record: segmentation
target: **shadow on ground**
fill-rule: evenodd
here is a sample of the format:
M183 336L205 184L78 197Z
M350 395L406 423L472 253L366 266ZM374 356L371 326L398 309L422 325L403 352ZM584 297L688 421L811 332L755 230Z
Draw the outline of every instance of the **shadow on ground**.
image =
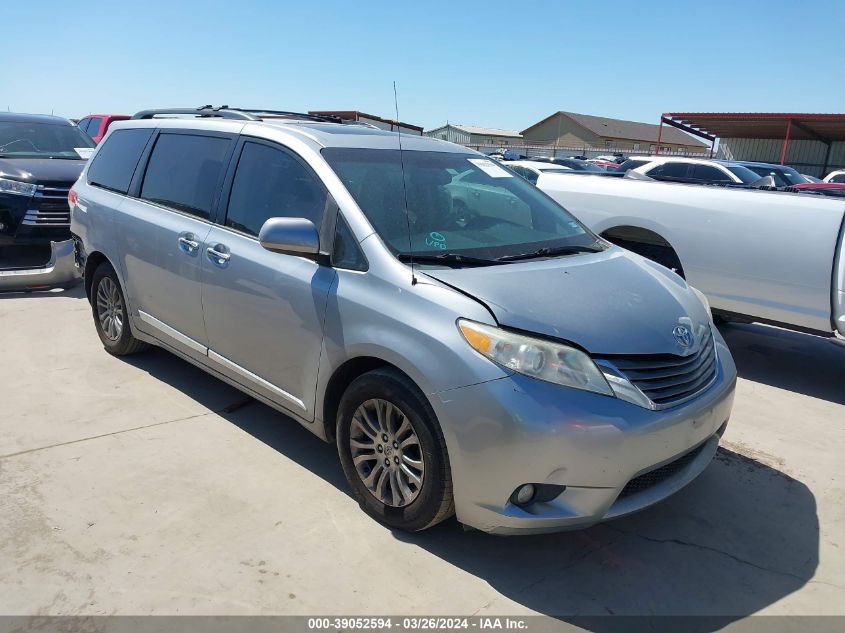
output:
M68 289L62 289L58 288L50 290L22 291L0 291L0 300L8 300L20 298L37 299L53 298L60 297L85 298L85 292L83 283L79 283Z
M840 404L845 404L845 389L842 384L841 376L845 366L845 344L834 340L768 326L753 324L727 324L719 327L734 357L740 377L756 382Z
M507 609L507 600L594 631L616 631L655 627L655 621L594 616L623 615L696 615L717 617L683 622L683 630L711 630L761 610L802 587L811 579L818 564L819 530L815 500L807 486L775 469L721 448L713 464L692 484L662 504L632 516L585 530L550 535L503 538L463 529L454 519L419 534L395 533L397 539L423 549L489 583L505 600L490 603L488 615ZM343 491L348 490L334 450L293 421L243 395L166 352L155 350L126 360L202 403L221 402L220 389L231 390L231 404L218 412L225 419ZM739 335L750 340L760 335L750 331Z

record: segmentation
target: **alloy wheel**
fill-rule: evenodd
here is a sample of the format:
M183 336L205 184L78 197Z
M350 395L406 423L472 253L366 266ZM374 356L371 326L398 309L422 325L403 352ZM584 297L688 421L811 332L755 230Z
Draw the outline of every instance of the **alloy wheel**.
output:
M117 341L122 334L124 322L123 304L117 284L110 277L103 277L98 285L96 297L97 313L101 328L105 336L112 341Z
M383 399L370 399L361 404L353 415L350 430L350 449L356 471L368 491L378 500L388 506L401 508L410 505L418 496L422 487L425 471L425 466L419 439L410 420L398 407Z

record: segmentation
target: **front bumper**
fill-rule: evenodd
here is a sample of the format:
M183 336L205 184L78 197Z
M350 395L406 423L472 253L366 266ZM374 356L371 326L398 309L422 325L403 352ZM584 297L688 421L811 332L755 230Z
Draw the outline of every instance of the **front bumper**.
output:
M81 279L76 263L73 239L69 239L59 242L51 242L51 255L49 261L42 266L34 268L24 268L0 269L0 292L31 290L75 285Z
M584 527L648 507L682 488L704 470L716 452L720 434L730 415L736 383L736 367L722 338L715 333L719 365L716 381L695 399L680 406L654 412L617 399L555 385L518 375L440 393L432 398L449 450L458 521L484 531L502 534L548 532ZM561 485L567 488L551 501L535 502L522 509L509 501L514 490L524 483ZM660 477L638 479L625 490L630 481L663 466ZM645 480L648 485L636 486Z

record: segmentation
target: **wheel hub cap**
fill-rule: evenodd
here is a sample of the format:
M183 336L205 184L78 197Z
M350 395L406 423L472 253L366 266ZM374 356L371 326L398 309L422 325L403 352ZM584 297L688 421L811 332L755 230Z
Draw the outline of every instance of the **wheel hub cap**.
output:
M386 400L373 399L362 403L354 413L350 431L350 450L357 473L369 492L382 503L394 507L406 507L418 497L424 478L424 464L419 439L408 417L397 407Z
M101 328L105 336L112 341L118 340L122 334L124 313L120 294L116 284L109 277L105 277L100 280L97 291L96 298L97 313Z

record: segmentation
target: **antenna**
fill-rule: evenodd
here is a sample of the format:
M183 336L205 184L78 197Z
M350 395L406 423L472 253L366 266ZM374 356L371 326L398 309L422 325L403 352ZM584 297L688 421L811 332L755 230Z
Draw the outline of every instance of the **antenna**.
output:
M397 127L399 148L400 162L402 177L403 195L408 235L408 240L409 246L408 250L409 256L409 262L412 275L411 282L414 286L417 282L414 268L410 218L407 200L407 193L401 135L401 127L400 123L396 82L393 80L394 101Z

